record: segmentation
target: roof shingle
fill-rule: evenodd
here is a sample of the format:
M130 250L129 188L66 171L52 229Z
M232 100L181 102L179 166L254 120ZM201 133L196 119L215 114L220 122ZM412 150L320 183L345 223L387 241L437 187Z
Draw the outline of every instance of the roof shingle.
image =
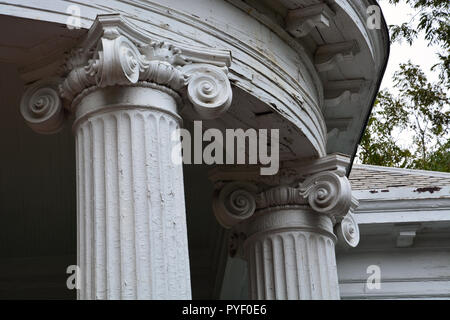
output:
M368 165L355 164L352 169L349 179L353 190L360 190L383 189L398 187L413 187L417 188L450 186L450 173L396 168Z

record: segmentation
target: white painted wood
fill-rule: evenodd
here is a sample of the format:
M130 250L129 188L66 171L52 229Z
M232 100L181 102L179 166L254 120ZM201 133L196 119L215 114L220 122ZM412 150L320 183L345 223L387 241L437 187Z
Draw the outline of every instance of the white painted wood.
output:
M315 54L315 66L319 72L326 72L338 67L340 62L349 61L353 61L356 54L358 50L356 41L349 41L345 42L319 46Z
M349 103L356 97L354 96L358 97L365 83L364 79L352 79L354 80L336 81L330 81L325 92L324 108L335 108L341 105L345 102Z
M358 209L358 213L355 217L359 225L375 226L379 226L391 224L398 224L413 223L427 225L433 225L450 226L450 187L446 186L435 188L426 188L419 193L417 188L405 187L397 187L380 190L358 190L353 192L356 197L361 200ZM438 176L442 173L435 173Z
M417 211L398 211L389 213L385 212L364 214L365 213L359 213L356 217L359 225L368 224L366 225L381 224L404 223L421 223L434 222L444 224L450 224L450 208L438 210L424 210L424 208L420 208L423 210Z
M408 248L394 248L385 243L382 248L376 249L368 245L353 252L337 252L337 259L341 293L343 299L412 299L416 298L431 299L450 298L450 258L449 237L439 239L437 238L422 249L420 243ZM367 268L373 264L380 268L380 288L371 288L366 285L371 274L367 272ZM441 242L441 248L435 247L437 242ZM380 238L374 240L380 242ZM392 246L396 245L394 240Z
M261 234L254 235L246 242L245 253L248 262L250 294L252 299L265 300L275 299L280 300L295 300L340 299L339 293L334 243L335 239L333 234L331 221L327 217L323 217L324 221L317 221L317 213L299 209L275 210L264 214L265 223L269 225L271 221L280 219L286 222L281 230L266 230ZM326 227L322 229L317 226L321 224ZM313 228L311 232L305 231L309 228Z
M288 12L286 19L286 29L296 37L303 37L307 35L315 28L327 28L331 26L331 21L335 15L333 11L329 8L327 4L321 2L321 4L290 10Z
M219 222L225 227L231 229L230 255L244 257L248 264L249 294L252 299L305 299L340 299L335 254L336 241L347 243L351 248L358 244L357 226L348 214L356 208L357 202L352 198L350 185L343 171L345 162L342 156L333 155L318 161L299 163L288 163L290 170L288 174L282 170L279 176L268 179L255 175L240 175L234 168L221 167L212 171L211 177L219 189L213 202L214 212ZM339 241L334 233L334 224L338 230ZM276 185L268 188L269 183ZM334 169L329 171L323 168ZM247 168L250 173L252 168Z
M355 190L354 193L360 199L367 199L366 203L369 207L372 203L377 202L381 205L393 205L396 201L407 200L415 200L420 203L423 199L425 201L433 199L437 201L441 200L445 202L450 198L450 186L444 185L435 188L432 181L429 188L399 187L365 190ZM380 200L391 200L384 203ZM409 206L407 205L402 208L406 208ZM414 206L410 207L414 209Z
M88 95L79 103L78 110L95 107L89 115L80 118L81 112L77 115L76 130L78 209L78 257L81 270L81 282L80 299L190 299L190 279L184 201L183 174L181 165L173 165L171 151L176 141L172 141L172 136L179 126L179 119L173 112L176 108L175 100L167 94L151 88L130 87L98 90ZM134 106L126 106L129 100L134 101ZM110 102L104 105L105 98Z

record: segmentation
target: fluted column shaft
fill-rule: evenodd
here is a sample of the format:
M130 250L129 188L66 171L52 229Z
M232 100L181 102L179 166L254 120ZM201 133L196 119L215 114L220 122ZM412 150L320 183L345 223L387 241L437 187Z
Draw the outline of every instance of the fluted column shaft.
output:
M182 166L172 162L172 151L176 143L173 138L179 125L175 99L167 91L155 86L149 88L139 84L135 86L119 86L93 90L82 98L77 106L74 127L76 138L77 173L78 243L78 264L81 270L79 299L191 299L191 294Z
M249 223L249 236L244 244L245 255L248 265L250 284L249 288L251 298L257 300L266 299L288 300L339 299L339 292L335 252L335 244L336 238L333 233L333 226L330 218L324 215L320 215L307 208L281 208L272 208L263 212L256 212L254 218Z

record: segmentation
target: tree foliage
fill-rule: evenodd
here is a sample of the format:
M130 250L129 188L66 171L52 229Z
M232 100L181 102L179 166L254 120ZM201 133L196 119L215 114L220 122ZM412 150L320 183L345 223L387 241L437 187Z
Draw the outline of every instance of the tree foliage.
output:
M418 11L411 21L398 26L390 26L392 41L400 41L405 40L411 45L422 31L431 46L438 44L441 49L438 53L439 63L432 68L439 69L440 83L431 83L419 66L409 62L401 64L398 71L393 76L395 91L383 90L379 93L365 133L360 144L359 158L363 163L395 167L399 167L450 172L450 115L448 94L450 73L449 62L450 38L450 24L449 20L450 6L450 0L389 0L393 5L402 1L411 5ZM398 136L406 134L410 137L411 145L404 146Z

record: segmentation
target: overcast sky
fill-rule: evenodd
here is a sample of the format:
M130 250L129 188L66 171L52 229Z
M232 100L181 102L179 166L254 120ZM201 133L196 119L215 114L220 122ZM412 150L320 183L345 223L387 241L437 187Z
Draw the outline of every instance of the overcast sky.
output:
M430 81L438 81L438 72L431 72L428 70L439 61L436 55L437 49L436 47L427 47L427 41L423 39L423 35L414 42L412 47L406 42L400 43L395 43L391 45L391 50L389 62L383 81L381 88L392 88L393 84L392 80L392 76L397 69L398 71L400 63L405 63L410 59L415 64L420 65ZM384 15L388 25L396 24L398 25L411 20L416 11L406 4L391 5L388 0L379 0L379 3L382 8Z
M388 66L381 85L381 89L388 89L392 92L394 92L392 77L394 73L398 70L401 63L405 63L411 60L411 62L420 66L427 76L428 80L433 82L439 80L438 75L438 71L432 72L430 70L432 66L439 62L436 52L438 51L438 47L428 47L427 42L424 38L423 32L414 42L412 46L405 42L401 43L396 42L392 44ZM400 25L405 22L409 22L413 16L418 12L406 4L401 3L396 5L391 5L388 0L378 0L381 7L388 25ZM412 145L412 133L406 130L395 129L393 133L396 138L397 143L404 147L408 147Z

